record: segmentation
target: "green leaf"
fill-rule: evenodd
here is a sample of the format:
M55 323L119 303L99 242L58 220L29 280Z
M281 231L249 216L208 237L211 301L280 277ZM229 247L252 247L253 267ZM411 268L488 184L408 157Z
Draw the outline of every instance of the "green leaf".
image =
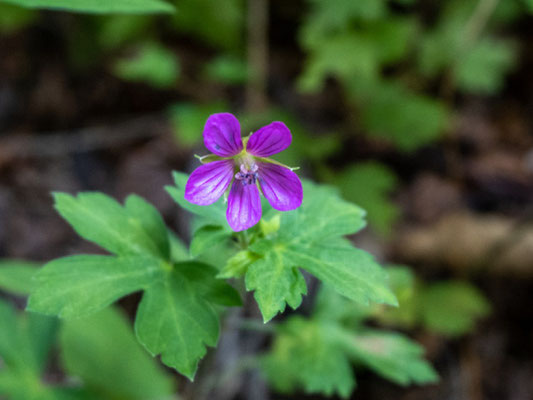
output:
M515 64L516 58L516 53L514 44L510 42L502 41L487 38L480 41L459 60L456 69L457 84L465 92L487 94L496 93L503 88L505 76Z
M282 213L281 224L278 234L279 240L294 244L303 243L311 243L332 237L336 237L356 233L366 225L365 218L365 211L356 205L342 200L334 189L323 185L315 185L308 181L303 181L304 195L302 206L294 211Z
M127 201L127 206L123 207L113 199L101 193L93 192L79 193L76 197L63 193L54 193L56 209L69 223L80 236L99 245L105 249L118 255L132 255L149 253L158 257L168 258L168 245L166 237L166 231L159 214L153 207L137 196L130 196Z
M351 299L366 304L370 301L396 305L396 299L387 286L387 275L375 261L365 252L355 248L341 239L342 235L358 232L364 225L364 211L358 207L342 200L332 188L313 185L309 182L304 182L304 200L302 206L294 211L282 213L279 230L273 233L270 239L258 240L248 248L262 257L247 266L246 279L247 290L255 290L255 297L262 312L264 321L268 321L285 308L285 302L295 309L301 302L301 295L306 292L305 281L297 268L302 268L333 287L338 292Z
M276 337L272 350L261 359L261 367L270 383L279 391L289 393L301 387L308 393L321 393L327 396L331 396L335 393L347 399L355 386L355 381L350 364L340 348L328 339L328 334L322 326L311 321L305 320L300 317L294 317L289 319L280 332Z
M35 11L25 9L7 4L0 3L0 33L7 34L15 33L25 28L37 20L38 16Z
M303 268L324 282L328 284L339 293L357 302L365 305L371 302L397 305L397 301L394 295L387 286L387 272L377 264L371 255L364 251L343 243L330 241L320 245L316 244L309 247L290 247L286 249L285 254L292 264Z
M170 88L174 86L178 79L180 71L179 61L175 53L169 49L155 42L150 42L143 45L139 48L137 54L132 58L125 58L116 62L113 68L114 74L124 80L138 82L144 82L151 85L156 88L161 89Z
M0 356L6 364L14 364L18 358L20 336L18 330L18 323L14 309L6 302L0 299L0 319L2 323L0 327Z
M138 255L119 257L88 255L79 255L57 259L46 264L36 275L37 284L28 301L28 310L49 315L56 315L63 318L79 317L93 313L107 306L127 294L147 288L163 278L164 267L162 261L151 257Z
M39 372L41 372L45 369L47 360L52 347L55 344L57 331L59 323L57 319L43 315L32 313L25 313L21 321L23 328L27 333L27 343L31 350L35 364Z
M203 105L184 103L175 104L169 107L168 113L175 137L177 138L179 144L192 145L202 140L203 129L206 121L210 115L218 112L222 112L227 109L227 105L223 102L215 102L217 103Z
M490 306L488 302L481 292L473 286L465 282L456 282L450 281L432 285L422 291L418 303L420 304L423 321L427 328L433 331L452 336L457 336L470 331L474 328L476 320L489 314L490 310Z
M375 331L369 331L355 335L345 331L338 330L335 334L335 338L343 348L346 353L356 362L362 363L384 377L400 385L407 385L413 383L421 384L434 383L438 381L438 376L432 367L422 358L423 348L400 334Z
M191 256L195 257L199 255L212 249L218 244L228 241L231 237L231 233L219 226L206 225L202 227L195 231L190 247Z
M238 85L245 84L249 77L248 65L245 60L232 56L224 55L216 58L207 64L205 71L206 78L212 81L230 85Z
M159 0L115 0L111 1L103 0L0 0L6 3L28 8L38 8L76 12L93 13L130 13L134 14L141 13L170 13L174 11L174 7L165 1Z
M175 182L175 186L166 186L165 188L171 196L181 207L194 214L204 218L212 224L216 224L225 227L229 229L226 219L226 207L222 199L220 199L212 205L208 206L198 206L187 201L184 197L185 187L188 177L188 175L183 173L174 171L173 176Z
M179 0L179 11L173 15L173 19L174 27L178 30L187 33L196 39L207 43L212 47L241 52L243 48L243 43L246 19L245 4L242 0L224 0L224 7L220 7L221 3L217 0Z
M169 397L173 391L172 381L138 343L131 329L128 321L117 310L109 308L87 318L68 321L63 324L60 337L62 349L61 356L63 365L69 374L81 378L85 384L101 393L106 393L114 398L135 399L141 400L150 399L160 399Z
M135 195L131 195L126 198L125 205L125 209L129 214L133 218L139 222L144 232L149 235L155 245L158 249L157 254L168 260L170 256L170 248L167 230L164 222L158 210L153 206L140 197Z
M306 282L298 269L290 266L285 259L283 248L272 246L274 249L266 253L264 257L251 264L246 273L246 289L250 291L254 290L254 296L259 306L265 323L272 319L279 312L284 312L286 302L294 309L300 306L302 299L302 295L307 294Z
M25 314L17 316L13 308L3 301L0 301L0 316L2 323L0 330L0 357L10 371L15 372L30 379L36 378L44 368L46 359L49 351L55 339L56 323L55 319L33 314Z
M155 285L146 290L140 303L135 324L135 328L138 339L154 356L160 354L163 362L193 380L199 361L206 353L206 346L215 346L217 342L219 333L219 325L218 316L212 303L202 296L210 284L201 277L206 275L200 269L205 268L205 264L191 263L178 264L166 280ZM197 271L193 274L195 267Z
M389 234L392 226L399 216L399 210L389 197L390 193L397 187L397 181L396 177L392 171L384 165L376 162L366 162L352 165L343 171L334 178L334 182L339 188L346 199L359 205L367 211L368 219L371 226L379 233L383 235Z
M249 266L260 258L262 258L254 252L247 250L241 250L228 259L225 265L217 276L219 278L239 278L245 275L247 271Z
M34 286L33 277L37 270L37 264L31 262L14 260L2 260L0 263L0 288L4 290L15 294L28 295L33 287Z
M227 306L241 306L242 302L239 294L233 287L223 281L216 278L218 271L217 269L204 263L196 262L186 262L178 264L177 268L194 288L197 294L212 303Z
M400 85L384 82L374 85L370 94L364 96L358 100L361 106L361 122L370 135L386 139L394 143L400 150L411 151L436 139L443 133L448 124L450 116L448 111L442 103L429 97L413 92Z
M321 90L326 78L331 77L337 78L341 80L350 79L354 76L367 80L371 79L375 79L379 71L379 58L373 42L367 38L355 33L346 33L329 37L327 41L320 42L315 45L309 58L306 62L305 70L299 79L298 85L301 90L305 92L316 92ZM338 62L340 58L343 62Z

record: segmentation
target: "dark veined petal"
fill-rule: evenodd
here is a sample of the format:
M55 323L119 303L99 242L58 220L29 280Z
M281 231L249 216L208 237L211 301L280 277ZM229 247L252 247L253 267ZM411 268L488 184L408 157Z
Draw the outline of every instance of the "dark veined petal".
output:
M227 219L230 226L234 231L240 231L248 229L258 223L261 218L262 213L260 195L256 184L252 184L244 185L242 181L238 180L235 180L230 191L228 199L228 206L226 214Z
M228 157L236 155L242 151L243 147L241 136L241 131L239 122L235 116L229 113L220 113L212 115L208 118L204 127L203 135L206 148L216 155L224 157Z
M280 122L272 122L272 123L259 129L250 136L246 148L247 152L258 157L268 157L284 150L291 144L292 138L290 131L284 123Z
M223 160L221 161L214 161L203 165L194 170L190 176L186 184L184 197L188 201L194 204L201 205L208 205L213 203L222 195L229 185L233 177L234 169L232 160Z
M258 162L258 166L259 182L264 195L272 207L277 210L284 211L292 210L297 208L301 205L303 197L303 190L301 182L298 176L294 172L287 168L279 165L263 162Z

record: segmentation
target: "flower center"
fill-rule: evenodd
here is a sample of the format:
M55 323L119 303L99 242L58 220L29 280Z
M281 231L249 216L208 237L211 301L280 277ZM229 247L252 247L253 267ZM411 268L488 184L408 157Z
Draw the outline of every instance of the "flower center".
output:
M256 164L252 164L249 171L247 168L244 164L240 164L240 171L235 174L235 179L241 181L243 186L250 185L255 183L259 176L258 172L258 168Z

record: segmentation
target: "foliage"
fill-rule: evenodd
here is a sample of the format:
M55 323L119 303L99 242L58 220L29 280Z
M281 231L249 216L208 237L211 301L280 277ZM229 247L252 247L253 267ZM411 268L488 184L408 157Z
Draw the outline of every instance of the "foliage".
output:
M272 350L262 358L261 365L267 378L278 391L291 392L302 387L307 393L337 394L343 397L349 397L356 384L350 363L369 368L386 378L400 385L432 383L438 379L436 373L430 365L422 359L422 348L403 335L366 328L361 323L366 313L361 313L353 302L342 298L327 286L321 289L316 306L310 318L306 319L298 316L291 317L278 328Z
M369 223L378 233L385 235L389 233L392 226L399 215L399 209L388 197L397 185L397 181L396 177L392 171L382 164L375 162L366 162L352 165L333 177L333 181L345 198L359 205L367 211Z
M447 336L456 337L472 331L475 326L476 321L488 315L490 311L490 305L482 293L474 286L464 281L441 281L432 284L428 284L416 279L410 270L405 267L396 266L387 268L391 279L391 286L399 301L400 307L396 309L374 309L374 317L385 324L411 329L418 325L423 326L427 330Z
M173 21L175 28L181 31L186 32L203 41L216 47L229 50L237 49L241 46L245 22L243 17L244 13L244 0L226 0L223 7L220 6L220 2L216 0L181 0L175 2L180 12L173 14Z
M174 8L168 3L162 0L115 0L111 1L101 0L0 0L3 2L27 8L38 8L60 10L75 12L102 13L166 13L173 12Z
M179 62L177 56L170 50L156 43L146 43L139 48L135 58L127 58L117 61L113 68L113 72L119 77L125 80L145 82L155 87L160 89L172 87L177 81L179 74Z
M18 295L28 295L33 287L33 283L31 279L37 270L37 265L31 262L15 260L5 260L0 262L0 288Z
M295 309L299 306L306 291L305 280L298 268L302 268L323 281L328 283L340 293L354 300L365 304L371 301L388 304L396 304L396 300L386 285L386 275L372 257L363 251L355 248L342 239L343 235L354 233L364 227L364 212L359 207L341 200L335 191L330 188L316 186L307 181L304 185L304 202L300 208L291 212L280 213L270 209L263 216L263 220L268 221L279 217L279 228L269 229L267 236L261 231L265 226L260 226L244 240L246 248L254 254L253 262L233 273L234 267L223 269L221 277L228 278L242 275L244 270L246 289L253 292L266 323L279 312L283 312L287 304ZM190 211L210 220L210 225L220 227L219 229L197 230L195 236L201 234L204 242L209 235L216 235L216 240L220 241L224 236L229 237L233 235L225 221L224 208L220 201L213 206L203 207L190 204L183 199L183 192L186 178L184 174L174 173L176 186L167 188L172 197L181 205ZM322 213L323 208L328 210L327 215Z
M31 24L37 19L37 15L35 11L22 8L10 4L0 3L0 33L7 34L14 33L26 27Z
M61 193L55 194L56 208L82 237L99 245L113 254L108 256L86 255L71 256L52 261L44 266L36 276L37 286L29 298L28 309L35 312L69 318L91 315L129 293L144 290L144 295L139 307L135 327L137 338L153 355L162 354L162 361L192 379L195 373L199 359L205 354L205 346L215 346L219 332L218 314L215 305L239 305L240 299L231 287L215 279L216 270L208 265L193 261L177 262L171 259L170 247L167 230L157 210L137 196L129 196L123 206L103 194L97 193L82 193L75 197Z
M175 137L179 143L187 145L193 145L202 140L202 133L205 122L208 116L225 109L225 104L221 102L219 103L201 105L186 103L175 104L169 107L168 113Z
M469 93L493 94L501 89L506 75L514 65L516 57L516 47L512 41L495 38L485 27L511 22L517 15L513 7L501 5L485 12L478 10L480 2L459 0L443 3L438 22L433 26L425 26L421 13L409 15L383 0L365 1L336 0L332 2L323 0L309 0L311 10L300 30L300 43L308 54L304 71L299 80L299 88L306 92L316 92L322 89L327 78L335 78L344 90L349 101L355 108L365 133L388 140L401 150L410 151L437 139L446 129L452 116L446 106L423 89L439 78L442 87L452 91L456 88Z

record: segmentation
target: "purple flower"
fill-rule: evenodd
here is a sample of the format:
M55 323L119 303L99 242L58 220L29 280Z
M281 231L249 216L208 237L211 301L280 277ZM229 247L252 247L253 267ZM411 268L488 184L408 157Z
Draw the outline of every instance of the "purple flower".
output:
M291 133L283 122L275 122L263 127L246 138L242 139L240 125L236 117L229 113L212 114L206 121L203 133L205 146L214 154L202 157L202 161L213 160L197 168L190 176L185 187L185 200L198 205L211 205L230 187L226 217L231 228L235 231L241 231L251 227L259 222L262 213L260 195L260 190L273 208L282 211L294 210L301 205L303 196L302 185L297 175L289 168L267 158L286 149L292 141Z

